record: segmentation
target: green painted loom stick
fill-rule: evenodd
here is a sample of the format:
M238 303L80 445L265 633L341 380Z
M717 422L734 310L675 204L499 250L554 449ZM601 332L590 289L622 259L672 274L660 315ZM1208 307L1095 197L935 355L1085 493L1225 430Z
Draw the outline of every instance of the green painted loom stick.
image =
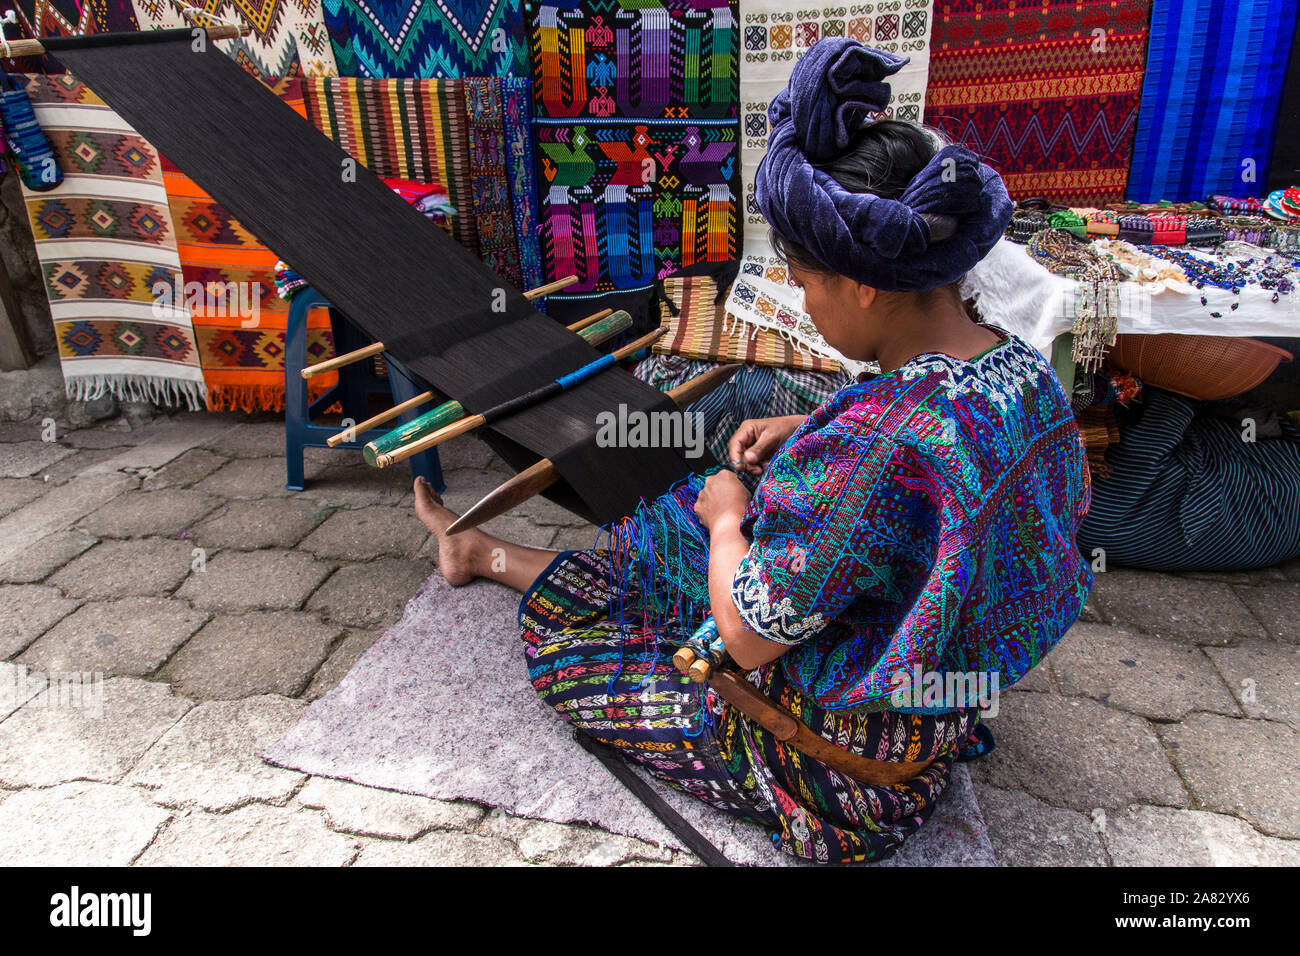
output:
M448 401L406 423L399 426L363 447L363 457L367 464L376 466L379 455L388 453L465 417L467 413L458 402ZM616 311L577 331L580 336L591 345L597 345L631 328L632 318L627 311ZM584 319L574 325L580 326L590 319Z

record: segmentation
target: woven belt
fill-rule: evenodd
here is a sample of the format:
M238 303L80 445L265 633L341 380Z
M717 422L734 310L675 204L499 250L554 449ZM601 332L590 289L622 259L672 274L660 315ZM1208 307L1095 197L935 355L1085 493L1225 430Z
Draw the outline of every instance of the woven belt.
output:
M858 781L875 786L892 786L912 779L924 772L934 761L902 762L878 761L849 751L834 744L812 731L809 727L735 673L723 667L714 667L707 682L719 696L773 735L779 741Z

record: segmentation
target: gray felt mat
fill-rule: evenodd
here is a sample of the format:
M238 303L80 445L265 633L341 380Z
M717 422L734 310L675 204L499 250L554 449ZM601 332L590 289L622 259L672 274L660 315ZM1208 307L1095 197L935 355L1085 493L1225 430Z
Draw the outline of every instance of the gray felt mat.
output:
M448 800L461 799L501 808L511 814L563 823L579 821L681 850L680 842L628 791L572 739L570 727L540 701L528 681L516 619L518 594L485 580L454 591L435 573L407 605L402 620L374 643L335 689L311 705L297 724L264 755L275 765L365 785ZM958 766L949 790L929 823L884 865L993 865L992 848L965 768ZM774 849L764 829L730 817L654 781L666 800L734 862L777 866L798 862Z

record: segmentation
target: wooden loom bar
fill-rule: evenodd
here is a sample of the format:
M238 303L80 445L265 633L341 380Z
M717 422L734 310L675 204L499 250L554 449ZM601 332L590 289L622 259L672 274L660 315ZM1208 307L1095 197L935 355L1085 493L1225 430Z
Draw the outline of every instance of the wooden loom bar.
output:
M399 416L405 412L434 399L434 393L429 390L421 394L371 418L350 427L328 438L326 442L329 447L334 447L346 441L355 440L355 436Z
M531 300L539 298L564 289L578 282L579 278L575 275L569 276L535 288L524 293L525 298Z
M6 47L0 47L0 53L6 57L40 56L45 54L47 50L41 39L21 39L9 41ZM249 35L251 31L250 27L237 25L218 25L211 27L195 27L195 29L204 29L209 40L229 39Z
M449 526L448 533L454 534L471 529L508 511L558 482L562 476L551 460L544 458L504 482L474 505ZM714 368L668 391L667 395L680 407L684 408L697 399L717 388L736 374L742 366L736 364Z
M459 402L448 401L377 438L363 447L363 458L369 465L377 465L379 456L389 453L411 442L419 439L461 419L467 414ZM632 321L630 314L624 311L612 312L606 310L568 326L592 346L600 344L631 327Z
M301 374L304 379L309 379L317 375L362 361L381 353L386 349L382 342L376 342L354 351L346 353L302 369Z
M563 377L516 398L488 409L481 413L467 416L416 441L376 458L376 465L381 468L397 463L423 451L535 405L578 384L647 347L668 332L666 327L661 327L629 344Z

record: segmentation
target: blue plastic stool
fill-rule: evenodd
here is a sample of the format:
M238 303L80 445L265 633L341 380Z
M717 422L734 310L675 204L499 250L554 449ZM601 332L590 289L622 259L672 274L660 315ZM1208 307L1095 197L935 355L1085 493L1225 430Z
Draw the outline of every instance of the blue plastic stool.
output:
M369 418L368 396L373 393L390 393L396 405L408 400L427 390L414 375L399 362L384 352L384 358L388 373L387 379L372 374L369 361L357 363L338 369L338 383L313 402L309 400L308 383L300 373L306 365L307 321L311 308L328 307L336 355L369 345L368 340L337 310L314 289L304 287L292 297L287 327L285 363L286 489L304 491L304 471L303 448L308 447L329 447L325 439L341 431L340 426L313 425L312 419L336 402L342 405L344 417L356 422ZM424 476L439 494L446 489L436 448L409 458L412 476ZM422 413L418 407L405 413L395 422L357 435L355 440L341 443L335 448L357 450L390 430Z

